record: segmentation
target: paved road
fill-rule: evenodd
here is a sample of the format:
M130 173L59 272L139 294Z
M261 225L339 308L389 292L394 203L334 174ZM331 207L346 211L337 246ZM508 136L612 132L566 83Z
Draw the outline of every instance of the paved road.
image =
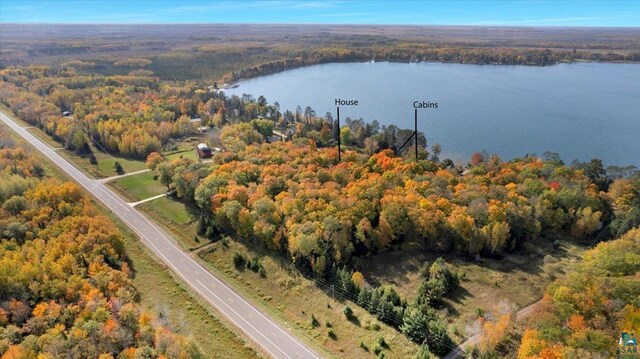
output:
M449 353L441 359L455 359L463 356L464 351L467 347L471 347L479 343L480 338L480 334L475 334L467 339L449 352ZM542 301L540 300L519 310L516 314L516 321L521 321L532 313L540 303Z
M130 206L99 180L90 179L52 149L11 119L4 113L0 111L0 119L8 125L72 177L77 182L127 224L140 238L143 244L165 263L191 287L268 353L275 358L321 358L318 354L243 298L221 280L200 265L177 245L168 233Z

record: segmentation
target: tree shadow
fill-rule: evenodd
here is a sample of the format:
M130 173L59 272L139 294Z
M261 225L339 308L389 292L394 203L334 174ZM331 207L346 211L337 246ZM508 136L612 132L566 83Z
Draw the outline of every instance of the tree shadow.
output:
M348 321L355 325L359 327L361 326L361 323L358 317L354 315L346 319L348 320Z
M446 298L456 303L461 304L463 301L463 299L470 298L474 297L474 295L461 285L456 288L446 295Z

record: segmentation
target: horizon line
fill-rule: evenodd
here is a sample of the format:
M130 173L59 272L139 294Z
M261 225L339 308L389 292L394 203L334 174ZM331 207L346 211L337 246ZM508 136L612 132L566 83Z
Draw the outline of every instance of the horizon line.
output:
M490 27L513 28L600 28L605 29L609 28L622 29L640 29L640 26L621 26L609 25L605 26L595 25L546 25L488 24L384 24L386 23L377 24L373 23L369 24L347 23L279 23L257 22L236 22L232 23L216 22L171 22L165 23L153 22L147 23L141 22L131 23L125 22L121 23L81 22L71 22L67 23L59 22L0 22L0 26L5 25L87 25L99 26L101 25L112 26L120 26L124 25L143 26L200 25L271 25L312 26L316 25L329 26L351 26L364 27L373 26L396 27Z

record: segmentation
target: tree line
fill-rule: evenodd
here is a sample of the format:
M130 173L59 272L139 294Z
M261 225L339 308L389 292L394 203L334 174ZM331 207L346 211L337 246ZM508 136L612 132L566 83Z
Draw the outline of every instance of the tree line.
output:
M522 65L550 65L562 62L572 62L578 60L610 62L631 61L640 61L640 52L632 51L625 54L610 52L597 52L548 48L475 47L461 46L437 46L419 43L395 43L397 44L373 45L366 47L324 47L288 53L289 57L284 59L275 60L228 73L222 77L222 81L228 83L250 78L262 76L294 68L323 63L338 62L369 61L427 62L431 61L451 63L479 64Z

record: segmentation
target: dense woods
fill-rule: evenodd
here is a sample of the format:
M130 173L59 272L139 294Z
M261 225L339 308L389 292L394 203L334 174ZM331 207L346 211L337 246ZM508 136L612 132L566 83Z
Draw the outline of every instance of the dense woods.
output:
M177 99L177 92L166 95L171 104L168 108L156 98L157 94L151 90L159 88L156 78L149 76L117 76L109 78L90 76L78 76L72 68L55 69L44 67L31 67L27 69L13 69L3 70L0 91L1 101L27 122L42 129L53 138L62 142L70 149L80 153L90 152L89 144L94 142L108 152L119 153L128 157L145 157L150 152L160 150L163 142L188 135L196 131L188 119L196 111L184 106L184 114L172 104L181 102ZM72 111L73 116L63 116L64 111Z
M126 75L133 71L152 71L163 80L190 80L225 81L262 75L295 67L319 63L343 61L434 61L485 64L491 63L506 64L548 65L561 61L589 60L596 61L640 61L640 47L637 30L630 28L575 28L415 26L389 26L259 25L245 26L225 24L173 25L143 25L124 28L98 25L22 26L3 25L2 52L0 56L0 69L14 65L45 64L67 64L82 59L74 64L83 70L109 75Z
M524 332L517 354L518 358L531 358L535 357L558 358L617 357L619 347L617 341L622 332L635 333L640 332L640 282L638 276L640 269L640 229L634 229L616 240L599 244L584 255L582 262L570 271L568 275L552 284L547 289L540 308L534 313L530 327Z
M343 162L338 164L335 150L316 150L305 141L251 145L240 151L221 153L211 173L194 191L196 203L203 209L203 229L211 234L232 232L248 240L257 240L274 249L288 254L293 261L321 275L335 263L342 265L350 263L352 257L383 251L407 240L418 241L428 250L457 253L473 257L480 255L496 256L520 247L530 239L544 237L554 241L564 235L583 240L597 236L608 236L613 218L617 226L629 214L625 208L611 209L611 198L620 201L636 196L638 184L624 179L617 180L615 188L625 188L625 194L601 192L582 171L535 157L505 162L494 156L473 166L462 175L454 168L443 168L440 163L425 159L417 162L396 156L388 149L369 157L349 150L343 157Z
M0 273L0 353L3 358L163 358L194 358L200 356L198 350L183 337L174 333L164 325L162 321L137 305L138 294L131 280L132 274L118 229L109 219L101 214L76 184L47 177L42 167L26 149L3 137L0 149Z

